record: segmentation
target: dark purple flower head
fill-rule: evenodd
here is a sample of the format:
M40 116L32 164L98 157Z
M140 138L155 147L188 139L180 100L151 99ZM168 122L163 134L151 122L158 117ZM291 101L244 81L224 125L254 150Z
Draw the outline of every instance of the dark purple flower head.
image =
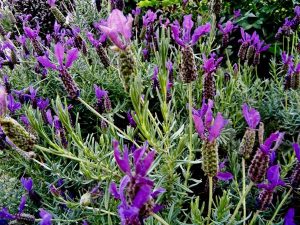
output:
M136 8L132 10L132 15L137 16L139 16L141 13L141 8L137 7Z
M48 123L48 124L52 126L53 124L53 119L52 114L50 109L49 108L46 112L46 119Z
M193 118L196 130L202 140L207 140L212 143L217 138L219 137L221 132L223 128L227 125L228 121L224 119L221 113L217 113L217 115L214 119L212 110L213 106L213 101L209 99L207 104L203 101L201 109L197 110L193 110Z
M294 208L290 208L286 214L284 218L284 225L296 225L295 221L294 220L295 212Z
M236 9L238 10L234 10L234 18L236 19L240 17L241 15L241 9Z
M61 121L60 121L58 116L54 116L53 121L54 126L57 131L61 129L62 127Z
M282 132L276 131L278 132L273 133L266 139L264 143L260 145L260 147L261 151L265 154L269 154L273 151L274 151L278 148L282 141L284 136L284 133ZM272 147L274 141L275 143L275 144L273 148Z
M228 20L225 25L224 27L220 24L219 23L218 27L222 34L229 34L238 26L236 26L231 22L233 21Z
M100 39L95 39L93 34L90 32L88 32L87 35L87 37L92 45L96 48L100 45L106 41L106 35L104 35L100 36Z
M261 189L265 189L271 191L272 191L278 186L284 186L285 184L285 182L284 181L280 179L280 167L279 165L275 165L270 167L267 172L267 177L268 183L266 184L264 183L256 185Z
M300 17L300 6L296 6L294 9L294 12L296 17Z
M132 34L132 25L133 19L130 13L126 18L123 13L123 12L117 9L114 9L109 16L107 20L107 24L105 25L99 25L99 27L103 33L107 35L114 44L120 49L125 50L129 44Z
M260 53L268 50L270 46L270 44L265 44L265 42L263 41L261 41L258 39L255 44L256 52L256 53Z
M143 26L147 27L148 25L153 23L157 18L157 16L156 12L151 11L153 10L148 10L144 16L142 17L143 19Z
M293 143L292 146L295 152L295 154L299 162L300 162L300 147L298 143Z
M38 61L46 68L50 68L56 70L62 71L63 70L69 69L73 64L75 60L77 60L79 52L77 48L73 48L67 51L66 56L65 58L65 48L63 44L59 43L58 42L55 46L54 50L55 56L58 62L59 66L57 66L51 62L47 56L37 57Z
M31 39L35 39L37 38L39 34L39 30L40 30L38 26L37 27L36 29L32 29L29 27L24 26L24 28L23 26L24 32L27 38Z
M284 50L281 54L281 58L283 65L287 66L288 67L292 65L293 65L293 55L290 55L290 56L287 54L286 53Z
M26 39L27 40L25 36L26 35L19 35L21 36L17 36L16 39L23 47L26 43Z
M44 99L43 98L39 98L37 102L37 104L38 108L42 111L46 109L47 109L47 108L49 105L50 100L48 98Z
M33 188L33 180L29 177L30 178L26 178L22 177L21 180L21 182L22 184L26 191L27 190L29 192L31 192Z
M153 191L154 182L147 177L147 173L151 166L154 160L155 151L149 151L147 154L148 145L146 144L142 147L134 151L131 156L132 160L129 159L128 147L124 147L124 151L123 158L121 156L117 141L113 141L115 159L119 167L126 175L121 179L119 187L113 182L110 187L110 191L113 196L121 201L118 207L118 211L120 216L122 225L133 224L142 221L152 213L158 211L161 207L153 203L153 199L157 198L159 195L165 191L162 187ZM135 171L131 171L131 170L130 160L131 161Z
M157 65L154 67L154 69L153 74L151 79L153 82L153 87L155 88L159 87L159 83L158 78L159 69Z
M97 100L97 102L103 104L104 98L108 96L108 92L107 91L102 89L96 85L94 84L95 93Z
M25 126L27 127L31 124L30 123L26 115L22 115L21 114L20 119Z
M251 35L246 32L245 31L243 28L240 28L241 33L241 37L242 37L238 42L242 43L246 43L250 44L257 39L257 33L255 32L254 31L252 35Z
M11 94L7 96L8 100L8 102L7 106L11 113L14 114L17 110L21 109L21 103L17 102L15 102L13 95L12 96Z
M229 172L218 172L216 176L219 180L226 181L231 180L229 179L233 179L233 175Z
M136 127L137 125L130 111L128 111L127 114L127 118L129 122L129 123L132 127Z
M177 20L171 24L172 36L172 37L176 42L178 44L183 47L187 46L188 45L195 45L202 36L210 32L210 23L197 27L192 34L192 29L194 25L194 23L192 20L192 15L185 15L184 18L182 25L182 30L181 28L178 21Z
M24 210L26 202L27 199L25 195L23 196L22 196L19 206L18 213L22 213Z
M216 58L214 55L211 55L208 59L203 53L202 59L203 57L203 65L202 67L204 71L206 74L210 74L216 71L223 58L224 57L221 57L217 59Z
M52 224L51 220L52 222L52 215L50 213L43 209L40 209L40 210L39 214L42 220L41 219L40 225L50 225Z
M245 119L247 123L250 128L255 129L258 124L259 124L260 120L260 113L256 110L253 108L248 107L248 106L245 102L242 107L243 114Z

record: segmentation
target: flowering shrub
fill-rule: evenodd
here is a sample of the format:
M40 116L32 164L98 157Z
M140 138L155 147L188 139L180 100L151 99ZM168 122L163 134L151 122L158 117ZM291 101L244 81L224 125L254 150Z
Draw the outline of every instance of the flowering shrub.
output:
M0 24L0 224L120 224L124 225L163 224L280 224L291 225L299 223L299 208L298 204L300 177L300 106L300 40L297 34L300 23L300 6L294 6L293 14L289 15L271 38L259 29L254 30L244 25L239 18L245 16L241 10L222 11L222 1L214 0L207 4L196 1L142 1L134 8L122 0L110 0L108 8L105 1L69 1L49 0L44 2L16 0L1 2ZM149 8L155 2L160 9ZM178 9L177 13L169 14L174 9Z

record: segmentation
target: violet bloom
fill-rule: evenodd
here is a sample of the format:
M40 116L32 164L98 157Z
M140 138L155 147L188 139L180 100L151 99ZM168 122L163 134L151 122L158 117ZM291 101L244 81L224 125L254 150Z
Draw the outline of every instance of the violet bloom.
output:
M114 9L109 16L107 20L107 24L105 25L99 25L99 27L103 33L107 35L110 39L119 49L126 50L130 43L130 41L132 34L132 25L133 19L130 13L126 18L123 13L123 12L117 9Z
M219 164L219 169L218 167L219 172L217 173L216 178L223 181L227 181L233 179L233 175L229 172L225 172L221 171L225 168L225 162L223 162Z
M202 36L210 32L210 27L211 29L210 23L197 27L192 34L192 29L194 25L194 23L192 20L192 15L185 15L184 18L182 25L183 28L182 31L179 23L177 20L171 24L172 36L172 37L176 42L178 44L183 47L195 45Z
M29 27L24 26L23 28L24 32L24 33L26 36L28 38L32 40L36 39L38 37L40 29L38 25L36 28L37 29L33 29Z
M129 122L130 125L135 128L137 125L130 111L129 111L125 114L127 114L127 118Z
M96 85L94 85L95 92L97 100L97 105L100 112L101 113L106 112L110 112L112 108L111 106L111 102L109 98L108 93L107 91L100 88Z
M41 198L37 192L35 190L34 192L33 185L33 180L29 177L30 178L26 178L22 177L21 180L22 185L26 191L27 191L31 201L34 203L38 206L42 205L41 204Z
M3 82L6 92L6 93L10 94L11 92L11 84L9 80L9 77L6 75L4 75L3 78Z
M290 55L290 56L287 54L286 53L284 50L281 54L281 58L283 66L283 70L286 71L292 66L293 66L294 62L293 64L293 55Z
M258 198L261 210L265 210L271 203L273 198L273 194L277 186L285 186L285 182L280 179L280 171L279 173L280 168L279 165L275 165L275 166L270 167L267 172L267 177L268 183L262 183L257 185L260 190L261 188L261 191Z
M65 48L61 43L57 43L54 48L55 56L57 60L59 65L57 66L51 62L47 56L46 55L41 57L41 56L37 58L40 63L46 68L50 68L59 71L61 79L67 92L72 99L76 99L79 97L80 91L72 77L68 72L68 69L73 65L74 61L78 59L78 53L79 55L78 49L74 48L71 49L67 51L66 56L65 55Z
M157 15L156 12L151 11L153 10L148 10L144 16L142 17L143 19L143 26L146 27L150 24L151 24L157 19Z
M214 119L212 110L214 102L213 101L209 99L207 105L204 100L201 109L197 110L193 109L193 118L196 130L201 139L204 140L208 141L212 143L220 136L221 132L226 125L227 125L228 121L224 119L221 113L217 113L216 117Z
M148 145L146 144L132 153L132 166L131 165L131 160L129 156L128 148L124 146L124 153L122 158L119 148L119 144L117 141L113 141L114 153L115 159L120 169L125 175L120 182L119 189L114 182L111 184L110 189L111 194L117 199L121 201L118 207L118 210L122 225L137 224L142 224L144 219L148 217L152 213L156 213L162 207L154 203L154 201L159 195L165 191L163 188L159 188L153 191L154 183L151 179L146 176L154 160L155 154L155 150L147 151ZM130 169L133 167L134 170Z
M217 58L211 55L209 58L205 58L207 57L203 54L202 56L203 60L203 64L202 69L203 69L205 74L211 74L215 72L216 72L217 68L221 62L223 58L224 57Z
M219 23L218 27L223 36L222 39L222 43L223 47L226 47L228 44L229 40L229 36L232 32L237 26L236 26L231 22L233 21L228 20L225 25L224 27L220 24Z
M20 119L27 129L28 127L29 129L30 123L26 115L22 115L21 114Z
M47 0L47 4L48 3L50 7L55 7L56 0Z
M295 211L294 208L290 208L286 214L284 218L284 225L296 225L296 224L294 220L295 215Z
M136 8L132 10L132 15L137 16L139 16L141 13L141 8L137 7Z
M247 123L249 128L254 129L255 129L260 122L260 114L256 109L249 107L245 102L242 107L243 113L243 115Z
M236 9L238 10L234 10L234 19L236 19L240 17L241 15L241 9Z
M17 102L15 102L13 95L12 96L11 94L7 96L8 100L7 108L9 109L12 114L14 114L17 110L21 109L21 103Z
M57 66L51 62L47 56L41 56L37 58L38 60L44 67L49 68L60 71L63 71L69 69L78 58L78 53L79 55L78 49L74 48L68 50L65 58L65 50L64 46L60 43L57 43L55 46L55 56L57 60L59 65Z
M37 106L41 112L42 111L43 111L47 109L49 105L50 101L48 98L44 99L43 98L39 98L37 101Z
M19 219L23 217L19 216L22 215L23 211L24 211L27 199L26 196L22 196L18 209L18 213L14 214L11 214L6 207L3 207L0 211L0 219L3 219L13 221L17 223L15 224L23 224L24 220ZM35 217L31 215L27 214L26 215L26 221L31 224L33 224L35 221Z
M51 225L52 223L52 215L50 213L43 209L40 209L40 210L39 214L42 220L41 219L40 225Z

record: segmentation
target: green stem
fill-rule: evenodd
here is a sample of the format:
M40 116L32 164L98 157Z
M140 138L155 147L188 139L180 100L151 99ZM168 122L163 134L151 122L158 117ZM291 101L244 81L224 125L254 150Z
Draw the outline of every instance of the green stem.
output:
M210 177L208 177L209 181L209 199L208 208L207 221L207 225L211 224L210 223L211 215L212 208L213 192L213 177L208 176Z
M152 213L154 214L151 214L154 218L162 224L165 225L169 225L165 220L156 214Z
M242 177L243 175L242 180L242 196L244 195L246 187L246 180L245 169L246 171L245 164L245 160L246 159L242 158ZM245 225L246 223L246 213L247 215L246 208L246 201L244 197L243 202L243 221L244 219L243 224Z
M291 187L289 190L278 206L272 217L268 223L267 224L267 225L271 225L273 221L277 215L279 211L282 207L285 202L291 193L293 189Z
M245 192L242 196L236 207L234 212L231 217L228 224L229 224L229 225L233 223L234 220L237 213L238 213L239 209L241 206L244 200L254 184L252 181L251 181L247 188Z
M126 138L133 143L138 147L140 147L134 140L134 139L129 136L119 128L113 123L100 114L92 107L82 99L80 98L78 98L79 101L87 107L90 111L103 120L110 125Z
M192 97L192 83L191 81L188 85L188 92L189 110L189 153L187 169L185 179L185 186L187 186L189 177L190 175L191 163L190 163L193 159L193 139L192 141L193 133L193 126L192 109L193 102Z
M250 225L254 224L255 223L257 218L260 211L258 210L257 210L249 224Z

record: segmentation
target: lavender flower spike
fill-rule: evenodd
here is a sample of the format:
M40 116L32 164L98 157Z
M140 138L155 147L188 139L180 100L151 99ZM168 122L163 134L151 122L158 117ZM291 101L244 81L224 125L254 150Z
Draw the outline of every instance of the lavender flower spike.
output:
M26 178L22 177L21 180L21 182L25 190L27 190L27 192L31 192L33 188L33 180L30 178Z
M133 19L130 13L126 18L124 15L120 10L116 9L114 9L109 16L107 20L107 25L100 25L99 27L102 31L103 33L107 35L114 44L120 49L125 50L128 46L130 42L130 39L132 35L132 25Z
M150 178L147 177L147 173L151 166L154 160L155 151L151 151L147 152L148 145L146 144L142 147L134 151L131 157L134 158L131 160L129 159L129 155L127 147L124 148L124 154L122 158L119 148L119 145L117 141L113 141L114 152L116 161L119 167L126 175L121 179L119 187L113 182L110 186L110 191L113 196L117 199L121 201L118 207L118 211L120 216L121 222L122 225L135 224L143 224L143 220L148 217L153 213L157 212L161 207L154 203L154 199L159 195L165 191L163 188L159 188L153 191L154 183ZM130 161L131 161L134 168L134 172L131 169Z
M279 165L275 165L275 166L270 167L267 172L267 178L268 182L266 185L265 183L257 185L259 189L263 189L262 190L259 195L258 199L260 204L260 209L263 210L264 210L270 205L273 198L273 194L276 187L279 186L283 186L286 184L280 179L280 175L279 171L280 169Z

